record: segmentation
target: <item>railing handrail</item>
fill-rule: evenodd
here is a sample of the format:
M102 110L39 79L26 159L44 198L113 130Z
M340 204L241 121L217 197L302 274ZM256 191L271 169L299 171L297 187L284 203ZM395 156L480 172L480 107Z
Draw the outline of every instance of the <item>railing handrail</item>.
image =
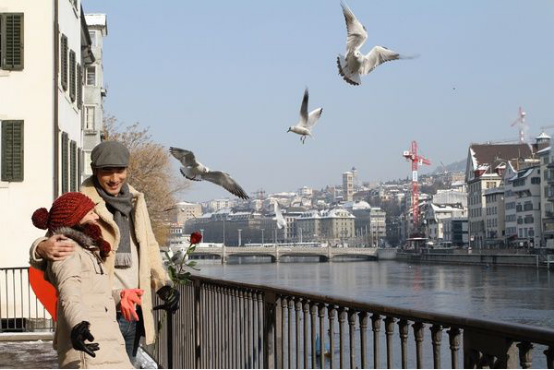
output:
M454 315L428 310L424 311L393 306L360 301L338 295L326 295L316 294L298 289L275 287L265 285L248 283L226 279L225 280L196 275L191 279L214 284L232 287L241 286L247 289L262 291L269 291L282 296L300 296L312 302L319 302L337 306L348 307L355 310L369 311L386 316L390 315L401 319L412 320L416 317L424 322L442 324L446 323L460 328L480 332L488 332L492 331L507 337L516 337L520 339L547 345L554 345L554 329L533 326L487 319L478 319L460 315Z

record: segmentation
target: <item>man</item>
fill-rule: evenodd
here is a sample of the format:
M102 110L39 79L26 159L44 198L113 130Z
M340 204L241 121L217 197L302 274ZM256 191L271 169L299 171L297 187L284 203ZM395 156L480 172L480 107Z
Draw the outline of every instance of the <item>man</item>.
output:
M162 264L159 247L153 233L144 195L127 184L128 169L130 153L123 144L113 141L105 141L96 146L91 153L91 164L93 175L84 181L81 186L81 192L91 198L96 203L95 210L100 217L99 223L102 230L102 237L111 245L114 252L110 254L105 262L112 284L114 298L118 312L117 316L120 328L125 339L127 353L133 363L140 337L144 335L147 346L155 341L156 332L153 314L153 309L164 309L173 314L179 307L179 292L171 286L171 282ZM44 269L45 260L56 261L66 259L73 251L73 245L62 235L53 235L48 238L40 238L33 243L30 262L33 267ZM138 322L130 318L128 307L133 306L136 301L142 306L138 309L140 318ZM156 290L158 295L165 304L152 308L152 288ZM131 296L120 295L122 291L132 289L144 293Z

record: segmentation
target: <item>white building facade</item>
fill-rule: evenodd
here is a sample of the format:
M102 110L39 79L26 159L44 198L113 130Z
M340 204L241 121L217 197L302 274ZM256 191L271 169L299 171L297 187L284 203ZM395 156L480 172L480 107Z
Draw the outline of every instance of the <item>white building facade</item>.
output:
M0 8L0 20L2 28L0 82L0 158L1 162L0 195L0 222L2 226L0 234L3 245L10 246L10 253L3 253L0 267L18 267L27 265L29 246L36 237L44 235L44 231L33 227L30 216L39 207L49 207L54 199L64 192L78 190L83 166L82 155L83 140L82 135L83 69L94 61L82 12L80 1L52 0L48 1L16 0L4 0Z

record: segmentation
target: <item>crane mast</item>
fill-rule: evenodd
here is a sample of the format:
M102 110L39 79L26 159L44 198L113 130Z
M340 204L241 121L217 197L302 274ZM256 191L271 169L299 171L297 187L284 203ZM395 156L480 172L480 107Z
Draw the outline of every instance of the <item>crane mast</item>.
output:
M414 140L411 144L411 150L403 152L403 156L409 161L411 161L412 176L411 189L411 197L412 219L413 231L417 230L419 226L419 193L418 170L419 165L429 165L431 164L430 160L418 154L418 143Z

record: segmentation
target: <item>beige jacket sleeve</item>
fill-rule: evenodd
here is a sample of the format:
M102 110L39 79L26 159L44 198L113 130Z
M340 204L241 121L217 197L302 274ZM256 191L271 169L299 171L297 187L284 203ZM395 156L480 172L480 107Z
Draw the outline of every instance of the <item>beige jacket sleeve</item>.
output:
M30 249L29 256L29 264L33 267L40 270L45 271L46 269L47 263L46 265L46 260L37 256L36 251L38 244L48 239L47 237L40 237L33 242Z
M49 273L50 277L57 287L59 294L59 304L64 312L70 328L71 328L83 321L88 321L89 314L87 306L83 304L83 300L81 294L82 290L81 285L82 284L81 273L82 266L81 259L82 256L78 253L72 253L69 257L61 261L57 261L49 263Z

